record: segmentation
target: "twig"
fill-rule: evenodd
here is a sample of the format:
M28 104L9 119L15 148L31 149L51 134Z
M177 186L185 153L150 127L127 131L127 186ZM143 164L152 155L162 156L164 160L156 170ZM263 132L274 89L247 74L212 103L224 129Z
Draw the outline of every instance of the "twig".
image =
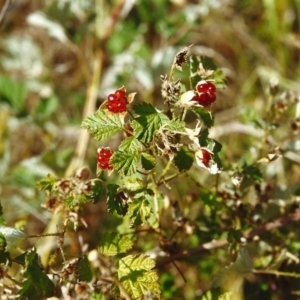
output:
M184 275L180 269L174 261L172 261L172 263L179 273L183 279L186 284L187 281Z
M11 0L6 0L0 12L0 25L1 25L4 19L4 17L11 3Z
M276 270L252 270L252 273L257 274L266 274L278 276L292 277L296 278L300 278L300 274L296 273L284 272Z
M185 250L174 254L161 260L156 263L156 268L159 268L176 260L178 260L194 255L198 254L205 251L220 248L229 245L229 242L225 239L220 239L218 240L213 240L209 242L194 248ZM300 209L299 211L271 222L265 224L255 229L247 231L243 234L243 238L250 239L256 236L258 236L264 233L283 226L289 223L294 222L300 220Z

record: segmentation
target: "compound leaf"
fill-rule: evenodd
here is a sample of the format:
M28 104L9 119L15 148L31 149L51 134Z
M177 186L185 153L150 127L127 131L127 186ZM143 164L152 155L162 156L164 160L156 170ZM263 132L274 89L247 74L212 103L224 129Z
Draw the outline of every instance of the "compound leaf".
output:
M119 146L118 150L120 151L132 153L136 153L142 150L142 145L135 137L131 136L123 140Z
M101 254L109 256L113 256L119 253L123 253L132 248L133 241L132 243L132 241L128 235L122 235L118 233L112 232L108 232L110 233L105 233L101 238L98 249Z
M107 140L107 139L123 129L122 123L118 114L113 114L108 112L108 110L104 109L100 109L97 111L92 115L88 117L83 121L81 126L86 129L93 135L96 140L101 141Z
M141 225L145 223L147 218L150 216L151 212L151 207L149 202L145 199L139 199L133 199L133 201L129 203L128 208L128 213L130 220L133 225L137 226Z
M163 125L170 122L169 118L163 113L156 110L151 104L146 103L142 103L134 107L134 111L141 115L134 119L131 124L134 131L134 136L143 142L148 143L152 141L155 133Z
M141 299L145 295L146 291L150 291L154 295L159 298L161 293L156 272L152 270L155 265L155 261L145 255L135 256L130 255L123 258L119 261L118 276L119 279L128 293L135 299Z
M111 159L110 163L113 167L116 170L122 174L127 175L131 175L135 173L140 157L140 153L131 153L127 151L126 152L120 151L115 151Z

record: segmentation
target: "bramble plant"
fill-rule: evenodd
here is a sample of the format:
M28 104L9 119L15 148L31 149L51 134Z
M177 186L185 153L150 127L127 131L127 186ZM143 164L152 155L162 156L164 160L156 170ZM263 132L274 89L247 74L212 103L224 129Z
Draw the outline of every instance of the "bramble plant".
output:
M245 162L235 168L221 158L222 144L210 136L210 130L214 123L214 103L218 102L218 90L225 88L225 77L220 69L210 69L205 66L205 60L188 53L191 47L186 47L175 56L169 75L161 76L161 100L157 101L159 108L140 99L138 94L127 91L126 86L122 86L108 96L96 112L83 120L82 125L101 145L95 152L95 166L97 176L92 179L90 170L85 167L80 168L73 177L58 178L50 174L38 182L37 187L47 193L47 199L43 206L53 214L60 213L64 218L62 228L52 235L57 236L57 249L46 266L41 267L36 249L29 250L16 257L10 252L20 240L36 236L27 236L22 232L4 226L0 226L1 278L6 280L5 285L6 291L19 299L43 299L49 297L71 297L77 299L172 299L179 285L165 266L170 265L179 275L179 279L185 282L184 266L179 265L177 261L183 260L188 265L199 264L201 268L209 268L215 287L221 287L225 293L214 294L209 288L200 292L204 299L242 299L243 281L249 273L261 273L255 269L245 242L259 239L259 235L299 219L299 213L292 208L288 212L287 217L282 216L275 222L256 223L255 208L248 203L242 203L242 199L246 199L262 187L263 175L259 165L273 161L280 157L277 147L253 163ZM102 232L95 250L82 246L82 255L69 260L64 248L67 233L88 230L81 213L87 203L96 204L106 198L107 209L112 220L118 220L118 225L113 221L110 230ZM236 262L218 272L205 258L195 258L196 254L226 246ZM183 181L194 186L185 196L175 188ZM14 265L19 265L23 275L16 279L11 276L9 270ZM118 146L112 146L109 142L114 135L119 135L121 140ZM268 270L267 274L291 276L291 273L278 273ZM267 267L266 261L259 261L255 266ZM262 197L264 193L259 190L257 197ZM197 215L192 216L194 206Z

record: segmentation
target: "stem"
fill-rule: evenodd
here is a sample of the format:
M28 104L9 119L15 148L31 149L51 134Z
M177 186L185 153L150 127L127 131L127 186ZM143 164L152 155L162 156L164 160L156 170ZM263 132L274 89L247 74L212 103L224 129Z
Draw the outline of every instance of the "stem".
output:
M186 117L187 109L188 108L184 108L184 110L183 110L181 115L180 120L184 121L185 117Z
M171 166L173 161L173 157L172 159L169 159L169 160L161 175L161 176L157 182L156 184L159 185L159 184L162 180L164 181L163 179L166 173L167 173Z
M154 214L159 224L159 208L157 196L158 192L157 187L158 187L153 173L151 173L150 176L154 186L154 193L153 202L154 210Z
M296 273L285 272L276 270L253 270L251 271L255 274L266 274L279 276L292 277L296 278L300 278L300 274Z

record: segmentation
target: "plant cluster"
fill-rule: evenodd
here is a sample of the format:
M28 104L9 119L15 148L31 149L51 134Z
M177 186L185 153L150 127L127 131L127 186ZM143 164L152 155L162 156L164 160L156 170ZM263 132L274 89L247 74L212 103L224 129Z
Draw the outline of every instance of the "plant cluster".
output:
M218 90L225 86L225 79L220 69L209 70L200 56L188 55L190 46L176 54L169 75L161 76L161 102L159 108L148 102L142 101L137 93L128 93L124 86L109 94L97 111L83 120L82 125L101 145L95 152L94 166L97 170L95 178L87 167L81 167L72 177L58 178L50 174L38 182L37 187L47 193L47 199L43 205L49 212L62 216L63 223L56 233L48 234L56 236L57 249L45 266L41 267L39 255L34 247L16 257L10 253L19 240L36 236L24 236L22 232L0 226L1 276L5 283L5 292L21 299L42 299L48 297L71 297L79 299L171 299L178 289L172 272L177 272L182 281L186 283L185 271L187 267L207 268L210 274L215 274L212 287L221 287L226 293L215 293L208 289L202 293L204 299L242 299L243 280L250 274L264 274L264 270L255 270L256 267L265 268L273 264L266 262L266 255L254 262L250 257L247 242L260 243L260 235L300 219L297 191L276 216L276 222L269 218L266 202L274 187L266 184L261 166L277 160L282 154L276 144L276 131L272 132L274 147L253 163L246 161L235 169L222 158L222 144L209 135L214 122L214 103L218 103ZM82 245L79 257L70 259L66 250L67 236L71 232L79 236L79 230L88 231L82 212L88 203L95 205L105 199L109 217L118 225L101 232L96 249L89 249L87 245ZM299 103L295 96L270 89L271 104L270 111L276 113L277 124L283 124L284 114ZM194 256L212 249L216 250L225 246L234 263L218 271L209 260L198 260ZM13 278L10 272L12 265L18 265L22 271L20 278ZM265 131L275 129L268 127L273 119L268 115L265 123L261 120L256 120ZM289 272L266 270L267 274L291 276ZM119 136L120 142L116 147L109 144L110 138ZM292 121L291 129L296 133L299 119ZM185 190L187 195L176 190L176 184ZM186 206L176 198L181 195ZM277 263L279 259L275 258L272 263ZM257 214L260 207L263 213ZM170 265L173 271L165 268Z

